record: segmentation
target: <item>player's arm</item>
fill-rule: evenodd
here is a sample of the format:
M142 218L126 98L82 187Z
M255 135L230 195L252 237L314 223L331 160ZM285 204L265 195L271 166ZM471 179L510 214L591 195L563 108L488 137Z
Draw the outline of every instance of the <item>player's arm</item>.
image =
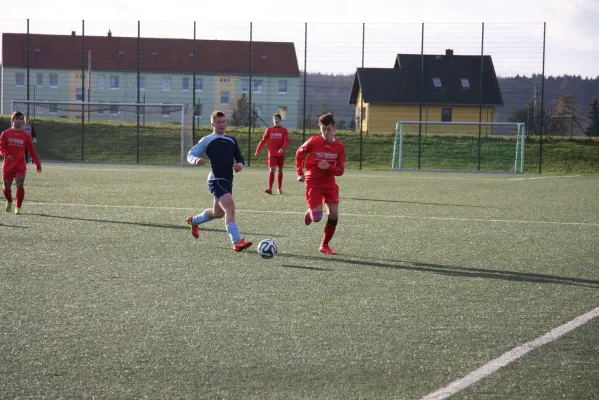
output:
M25 147L26 145L27 150L29 153L33 162L36 164L37 170L39 172L41 172L42 168L41 162L38 156L34 145L33 144L32 139L31 137L27 137Z
M331 169L331 173L335 176L341 176L344 174L344 170L346 159L345 148L344 146L342 150L339 154L335 164Z
M236 162L234 166L234 170L235 172L239 172L243 169L244 165L244 159L241 151L237 141L235 138L233 138L234 142L234 158Z
M0 156L1 156L6 159L7 155L7 147L6 138L3 133L0 136Z
M305 160L307 155L310 151L311 145L311 139L308 139L304 144L300 146L296 152L295 159L297 178L300 182L304 180L304 171L303 171Z
M269 128L267 128L264 133L262 138L258 144L256 149L255 156L258 156L262 150L266 143L270 135L270 131Z
M203 137L197 144L190 149L187 155L187 163L194 165L203 165L206 161L200 156L206 154L207 146L207 142L206 137Z
M285 152L288 146L289 142L289 138L288 131L285 129L283 133L283 143L281 149L279 150L279 154L281 155L285 154Z

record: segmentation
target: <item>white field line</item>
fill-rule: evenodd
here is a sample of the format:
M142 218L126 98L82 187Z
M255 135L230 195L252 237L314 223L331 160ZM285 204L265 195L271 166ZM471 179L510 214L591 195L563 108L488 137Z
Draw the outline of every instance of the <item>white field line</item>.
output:
M511 181L528 180L547 179L568 178L573 178L582 176L580 175L561 175L559 176L539 176L531 177L513 178L509 178L506 180Z
M552 225L577 226L583 226L598 227L599 223L569 222L547 221L520 220L500 219L465 218L457 217L414 216L406 215L368 214L341 213L342 216L355 217L377 218L416 219L447 221L453 221L499 223L539 224ZM73 203L56 203L32 202L25 203L31 205L55 206L60 207L82 207L140 209L175 210L196 210L199 208L183 207L157 206L123 205L107 205L95 204ZM303 215L306 211L289 211L267 210L257 210L237 209L236 212L280 214L286 214Z
M514 348L465 376L452 382L446 386L421 398L420 400L438 400L445 399L472 385L537 348L555 340L595 318L599 316L599 306L589 312L585 313L539 337Z

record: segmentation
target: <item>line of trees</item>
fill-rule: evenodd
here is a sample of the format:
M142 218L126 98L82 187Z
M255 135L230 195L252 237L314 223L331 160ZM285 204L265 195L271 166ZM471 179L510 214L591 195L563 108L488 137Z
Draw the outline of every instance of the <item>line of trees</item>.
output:
M522 108L512 107L509 115L506 120L512 122L522 122L526 123L528 134L535 134L540 132L544 125L547 133L554 135L560 135L579 136L586 135L592 137L599 137L599 102L597 97L590 100L588 107L588 117L586 122L583 118L579 103L573 94L566 94L557 99L555 108L543 116L540 104L535 97L531 98Z

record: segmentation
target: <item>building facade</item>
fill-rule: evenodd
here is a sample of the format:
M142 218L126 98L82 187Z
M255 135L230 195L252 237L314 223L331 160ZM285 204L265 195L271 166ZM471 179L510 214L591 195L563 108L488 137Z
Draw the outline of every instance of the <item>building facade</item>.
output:
M0 110L4 115L12 112L12 101L27 100L54 102L92 102L107 103L107 108L91 113L92 120L136 121L136 112L124 111L120 103L184 104L191 114L195 104L197 124L208 125L211 112L218 109L230 115L236 109L239 98L244 94L250 99L258 115L268 124L273 113L281 113L287 127L297 127L300 119L300 77L294 43L200 40L174 39L97 36L34 35L3 33L3 61L0 86ZM81 118L81 113L64 111L50 104L43 107L33 107L28 111L31 116ZM181 115L169 111L161 112L156 108L144 116L146 122L179 122Z

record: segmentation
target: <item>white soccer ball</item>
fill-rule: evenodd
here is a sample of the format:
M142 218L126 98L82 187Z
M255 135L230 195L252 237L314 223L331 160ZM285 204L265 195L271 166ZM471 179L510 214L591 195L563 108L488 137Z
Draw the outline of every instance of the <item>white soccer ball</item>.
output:
M271 239L264 239L258 244L257 251L260 256L265 259L270 259L274 257L278 254L278 247L275 242Z

